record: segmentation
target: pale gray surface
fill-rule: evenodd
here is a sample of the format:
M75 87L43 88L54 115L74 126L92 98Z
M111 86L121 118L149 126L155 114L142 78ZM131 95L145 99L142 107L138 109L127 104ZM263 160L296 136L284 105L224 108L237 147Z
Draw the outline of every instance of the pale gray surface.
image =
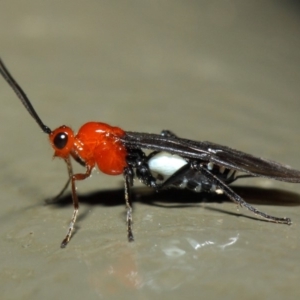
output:
M20 1L2 0L0 12L0 55L27 93L44 122L52 128L64 124L79 128L84 122L94 120L121 126L126 130L154 132L169 128L183 137L212 141L289 164L300 170L299 147L300 71L300 9L296 1L40 1L33 0ZM183 206L185 201L193 202L190 193L180 201L167 203L168 194L138 198L134 206L134 229L136 242L129 244L126 240L125 218L121 192L122 178L95 174L92 178L79 184L82 203L77 233L65 250L59 248L72 212L72 205L44 205L44 200L56 194L65 182L66 171L62 161L51 161L52 152L45 136L29 116L5 82L0 79L1 155L0 191L1 195L0 228L0 299L170 299L284 299L298 299L300 295L299 280L300 273L299 222L300 185L287 184L260 179L244 180L239 183L267 189L252 191L241 187L238 192L263 211L279 216L290 216L293 221L292 227L255 220L244 208L238 211L246 217L238 217L236 206L229 202L193 203L189 207L170 208L161 206ZM96 191L100 201L93 202L91 191ZM118 205L105 205L110 199Z

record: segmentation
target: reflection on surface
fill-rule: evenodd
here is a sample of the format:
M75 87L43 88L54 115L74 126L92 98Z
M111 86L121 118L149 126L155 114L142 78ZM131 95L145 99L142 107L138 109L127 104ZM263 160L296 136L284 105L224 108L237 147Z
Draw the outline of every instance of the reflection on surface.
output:
M96 289L98 294L102 296L114 295L118 295L119 287L134 291L144 289L150 289L158 292L176 289L183 285L196 279L198 273L205 265L211 261L211 257L215 257L215 259L220 259L224 249L235 244L239 238L239 233L234 236L229 236L223 235L221 240L219 236L213 237L209 240L205 239L190 237L186 237L181 239L165 238L158 238L157 243L151 245L145 240L146 246L138 249L126 243L112 242L106 246L103 254L106 258L105 262L101 262L99 266L97 262L86 262L90 270L90 283L92 288ZM204 235L208 234L204 232L198 236ZM217 235L217 230L213 232Z

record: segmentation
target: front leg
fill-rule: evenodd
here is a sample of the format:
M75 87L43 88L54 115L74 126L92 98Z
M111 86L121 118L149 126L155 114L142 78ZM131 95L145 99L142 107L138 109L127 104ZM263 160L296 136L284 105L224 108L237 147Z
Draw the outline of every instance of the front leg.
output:
M78 180L83 180L90 176L93 167L87 165L86 167L86 171L85 173L73 174L73 172L71 162L69 158L68 157L65 161L67 165L69 174L69 177L71 181L72 191L72 196L74 209L70 224L65 238L64 239L61 244L61 248L65 248L69 241L70 241L71 237L77 217L79 208L79 204L78 197L76 191L76 186L75 181Z

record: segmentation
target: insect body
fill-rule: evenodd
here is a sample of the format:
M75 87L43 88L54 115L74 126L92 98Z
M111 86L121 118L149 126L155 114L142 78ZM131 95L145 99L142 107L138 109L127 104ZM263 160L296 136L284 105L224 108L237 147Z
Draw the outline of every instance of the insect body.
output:
M162 131L160 135L154 134L131 132L99 122L90 122L83 125L76 135L70 127L62 126L53 131L41 121L26 95L11 75L0 59L0 72L5 79L15 92L27 110L45 133L49 135L49 139L54 151L54 155L61 158L66 162L72 189L72 194L74 210L66 236L60 246L64 247L69 243L78 213L79 204L75 184L77 180L83 180L90 176L92 170L96 167L105 174L112 175L123 175L125 184L125 199L127 210L127 220L128 240L133 242L132 226L131 189L135 178L158 191L169 187L186 188L197 192L201 191L223 193L236 203L247 208L254 213L272 222L287 224L292 224L290 219L271 216L258 210L246 202L227 185L238 178L245 177L263 177L293 183L300 183L300 171L294 170L276 162L257 157L223 146L209 142L198 142L180 138L171 132L166 130ZM73 174L71 159L72 158L86 168L85 173ZM150 154L146 155L144 150L150 150Z

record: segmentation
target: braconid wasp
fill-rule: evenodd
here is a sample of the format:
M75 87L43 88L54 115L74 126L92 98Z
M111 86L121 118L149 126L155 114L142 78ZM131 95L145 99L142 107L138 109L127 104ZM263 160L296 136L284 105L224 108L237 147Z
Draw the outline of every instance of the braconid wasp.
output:
M288 167L273 161L257 157L220 145L205 141L201 142L180 138L168 130L164 130L159 134L142 133L125 131L118 127L114 127L100 122L89 122L83 125L76 135L69 126L61 126L53 131L42 122L23 90L14 79L0 58L0 72L19 98L29 113L33 117L44 133L48 134L51 145L54 150L54 156L62 158L66 163L69 175L69 179L62 192L71 184L74 210L66 236L61 243L61 247L65 247L70 240L78 213L79 203L76 191L76 181L88 178L95 167L107 175L123 175L125 184L125 202L127 210L127 232L129 241L133 241L132 224L131 190L135 177L144 184L158 191L168 188L185 188L197 192L210 192L223 193L235 203L246 208L257 215L275 223L291 224L291 219L272 216L258 210L246 202L227 185L242 177L263 177L291 183L300 183L300 171ZM74 174L72 169L71 158L86 168L85 173ZM150 154L146 155L143 150L149 150Z

